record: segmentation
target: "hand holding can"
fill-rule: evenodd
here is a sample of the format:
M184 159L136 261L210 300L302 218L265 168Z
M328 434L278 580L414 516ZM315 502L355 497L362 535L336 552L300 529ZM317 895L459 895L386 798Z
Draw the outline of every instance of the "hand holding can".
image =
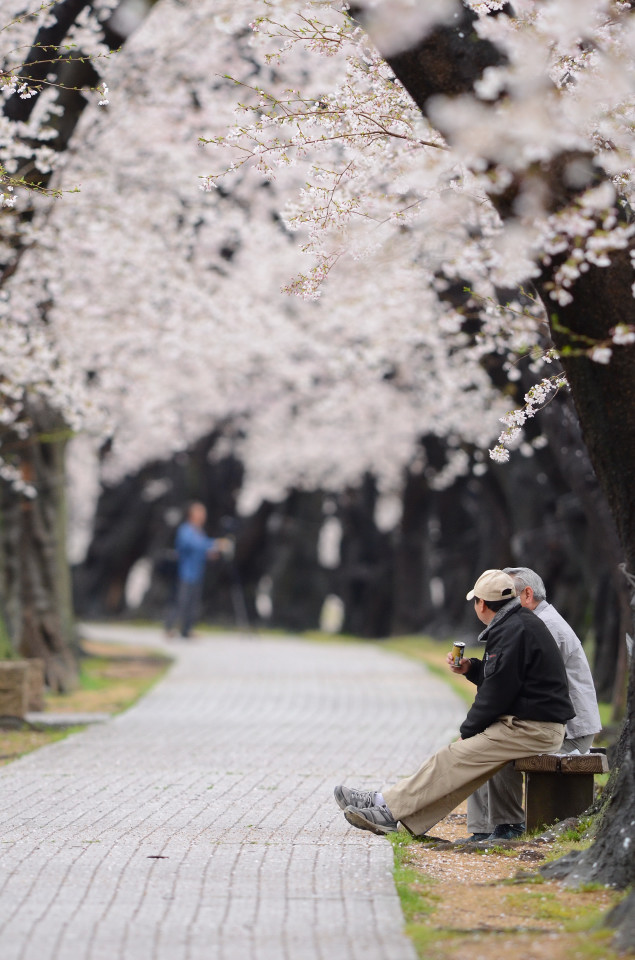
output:
M470 659L464 659L465 643L461 642L457 642L453 644L452 651L447 656L447 661L452 671L456 673L465 674L470 668Z
M455 667L461 667L461 662L464 657L465 647L465 643L461 642L454 642L452 649L452 655Z

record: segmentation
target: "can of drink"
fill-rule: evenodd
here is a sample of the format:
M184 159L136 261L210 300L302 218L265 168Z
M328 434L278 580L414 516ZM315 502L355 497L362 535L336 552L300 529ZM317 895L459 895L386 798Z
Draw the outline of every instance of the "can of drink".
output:
M464 656L465 647L465 643L461 642L454 642L452 649L452 654L454 662L454 667L459 667L461 662Z

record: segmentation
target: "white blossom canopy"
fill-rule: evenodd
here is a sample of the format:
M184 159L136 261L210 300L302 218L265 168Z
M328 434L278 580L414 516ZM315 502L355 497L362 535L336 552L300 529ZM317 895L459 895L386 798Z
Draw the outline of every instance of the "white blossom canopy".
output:
M480 360L493 352L502 352L511 381L519 376L513 357L524 352L542 379L523 409L506 417L507 442L554 388L538 361L550 362L542 305L518 291L543 259L569 250L552 293L555 303L567 302L577 275L630 243L633 230L618 213L632 198L631 158L634 18L626 15L627 4L576 0L574 18L568 0L516 3L516 18L484 16L497 3L471 3L482 16L477 27L506 51L507 64L486 70L475 96L436 103L435 114L452 133L452 148L420 113L361 30L336 3L271 3L161 0L121 53L107 66L108 102L86 109L56 183L62 189L81 188L40 211L18 269L4 285L1 318L6 346L1 373L8 420L20 416L25 384L63 412L70 425L114 438L102 475L110 480L184 446L221 423L246 462L245 510L294 486L340 489L371 469L385 490L398 489L405 465L427 470L418 440L436 434L448 444L447 467L430 482L443 483L471 467L463 445L488 446L510 404L492 384ZM605 176L564 211L547 210L531 166L567 151L590 154ZM396 4L375 4L374 15L399 26L391 44L457 12L455 3ZM503 222L489 197L517 178L522 184L513 217ZM599 363L635 335L628 317L608 343L588 345ZM479 311L477 335L464 321ZM16 140L5 123L3 149ZM499 289L515 291L500 307ZM249 25L257 7L266 19ZM220 156L198 140L216 143ZM233 116L239 97L247 107ZM238 92L225 75L241 80Z

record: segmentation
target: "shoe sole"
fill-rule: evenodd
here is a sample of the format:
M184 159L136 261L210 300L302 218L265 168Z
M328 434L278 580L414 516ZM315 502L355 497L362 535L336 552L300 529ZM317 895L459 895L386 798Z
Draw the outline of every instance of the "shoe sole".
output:
M338 785L334 789L334 796L337 803L341 810L345 810L348 805L345 799L343 794L342 787Z
M386 826L374 823L365 818L360 810L350 806L344 810L344 817L350 825L360 829L366 830L380 836L384 836L393 832L398 832L398 827Z

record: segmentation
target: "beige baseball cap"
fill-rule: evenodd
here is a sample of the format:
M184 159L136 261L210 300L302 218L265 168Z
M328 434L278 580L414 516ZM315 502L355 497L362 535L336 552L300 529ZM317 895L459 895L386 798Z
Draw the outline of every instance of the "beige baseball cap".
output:
M477 580L473 588L466 596L466 600L471 600L475 597L488 601L496 601L512 599L516 596L516 591L514 583L511 577L506 573L499 569L491 569L483 572Z

